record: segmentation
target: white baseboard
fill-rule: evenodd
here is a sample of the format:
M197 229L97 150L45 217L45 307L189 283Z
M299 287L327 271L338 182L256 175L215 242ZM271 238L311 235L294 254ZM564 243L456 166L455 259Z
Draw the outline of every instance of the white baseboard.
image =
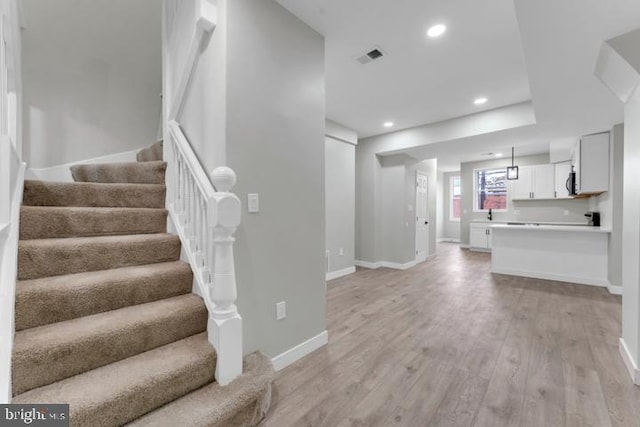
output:
M611 294L616 295L622 295L623 290L622 286L618 286L610 284L607 287L608 290Z
M467 244L460 244L460 248L465 249L469 249L469 245Z
M605 280L600 280L587 277L563 275L550 273L522 271L508 268L496 268L492 267L491 272L493 273L510 275L524 277L535 278L539 279L581 284L608 288L609 283Z
M26 172L26 179L59 182L73 182L70 167L79 164L117 163L122 162L136 162L136 155L139 149L136 150L113 154L90 159L82 160L68 163L47 168L29 168Z
M326 276L325 280L327 281L335 279L354 273L356 272L355 266L354 266L343 269L326 273Z
M394 262L385 261L371 262L357 260L353 263L357 266L372 269L376 269L382 267L401 270L405 270L410 268L416 265L416 260L412 261L402 264Z
M460 243L460 239L448 238L438 238L436 241L439 243L445 242L454 243Z
M381 262L370 262L358 260L355 260L354 263L357 266L370 269L376 269L381 267L382 266Z
M619 351L634 384L640 385L640 372L637 367L637 366L624 341L622 337L619 340Z
M281 370L307 355L320 348L328 343L328 333L326 330L321 333L286 351L275 357L271 360L275 370L277 371Z

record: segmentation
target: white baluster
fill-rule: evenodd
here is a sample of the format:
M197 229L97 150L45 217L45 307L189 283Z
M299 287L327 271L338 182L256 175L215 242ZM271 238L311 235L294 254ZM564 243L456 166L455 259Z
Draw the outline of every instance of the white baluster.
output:
M226 385L242 373L242 321L235 304L237 296L233 250L234 233L240 222L240 201L237 196L229 192L236 182L236 175L229 167L218 167L211 173L211 180L217 191L214 196L208 213L215 247L215 257L212 282L209 287L209 296L213 303L213 308L209 318L208 329L209 340L217 351L216 380L222 385Z

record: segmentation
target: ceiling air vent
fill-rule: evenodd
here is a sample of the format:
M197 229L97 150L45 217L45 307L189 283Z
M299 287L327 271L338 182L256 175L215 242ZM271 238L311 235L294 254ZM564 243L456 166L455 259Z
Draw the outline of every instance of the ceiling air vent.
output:
M375 47L362 54L358 55L356 58L357 61L362 64L367 64L373 61L383 57L385 55L381 49L377 47Z

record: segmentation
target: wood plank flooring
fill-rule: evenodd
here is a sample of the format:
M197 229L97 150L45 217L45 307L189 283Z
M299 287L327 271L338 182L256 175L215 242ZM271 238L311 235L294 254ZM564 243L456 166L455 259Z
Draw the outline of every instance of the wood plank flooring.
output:
M620 331L621 299L602 288L501 275L490 274L490 255L463 250L454 244L439 244L436 257L407 271L358 269L355 274L328 282L327 299L327 317L329 344L278 373L274 386L272 408L261 427L312 426L551 426L640 427L640 388L633 385L616 348Z

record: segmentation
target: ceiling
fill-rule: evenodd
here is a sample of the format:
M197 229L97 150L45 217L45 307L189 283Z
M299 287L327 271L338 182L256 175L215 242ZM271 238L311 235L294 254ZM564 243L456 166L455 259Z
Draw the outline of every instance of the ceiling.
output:
M593 74L601 42L640 27L640 0L457 0L406 0L389 5L385 0L276 0L323 35L326 40L326 73L327 117L357 131L361 138L463 116L528 100L533 100L537 125L492 136L485 135L413 151L412 155L431 156L437 152L442 164L483 159L487 149L509 151L512 144L523 148L521 153L549 152L549 140L606 130L623 120L623 106ZM374 46L381 48L386 56L363 66L354 57ZM447 24L447 32L438 39L430 39L425 36L426 29L437 22ZM480 107L473 105L473 99L485 95L490 101ZM384 121L394 121L394 128L383 128Z
M391 8L388 1L356 0L278 0L285 6L326 37L326 57L327 117L355 129L361 138L389 131L382 126L385 121L393 121L396 129L407 128L523 101L530 99L528 80L512 0L476 0L462 1L440 0L407 0L395 2ZM365 65L358 63L354 57L378 45L385 54L383 58ZM426 30L435 23L445 23L449 30L439 39L427 39ZM480 96L489 96L489 102L481 107L474 105L473 100Z

